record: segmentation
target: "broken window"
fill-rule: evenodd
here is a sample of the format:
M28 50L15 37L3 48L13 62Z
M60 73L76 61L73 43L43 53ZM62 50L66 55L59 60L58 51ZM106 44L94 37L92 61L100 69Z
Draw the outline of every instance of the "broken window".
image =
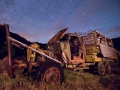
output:
M70 42L71 54L76 55L78 56L81 49L80 48L80 42L78 37L72 36L70 38Z

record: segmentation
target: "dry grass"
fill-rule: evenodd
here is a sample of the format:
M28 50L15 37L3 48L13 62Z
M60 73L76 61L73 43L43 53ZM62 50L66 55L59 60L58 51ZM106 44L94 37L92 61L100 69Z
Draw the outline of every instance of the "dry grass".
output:
M120 90L117 88L120 88L120 75L113 74L109 75L107 75L104 77L99 77L98 75L94 75L86 72L79 72L67 70L65 70L65 80L63 84L62 85L56 84L51 83L51 84L48 85L44 83L36 83L36 82L32 80L32 78L25 76L17 72L16 71L17 75L17 78L15 79L11 79L6 75L8 74L0 74L0 90Z

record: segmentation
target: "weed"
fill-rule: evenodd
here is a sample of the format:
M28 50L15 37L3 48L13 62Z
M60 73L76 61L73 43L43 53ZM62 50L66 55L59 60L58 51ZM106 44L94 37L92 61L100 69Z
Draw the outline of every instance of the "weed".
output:
M103 77L101 77L97 75L90 74L85 72L79 72L68 70L64 70L65 74L65 82L61 83L63 84L61 85L58 83L52 83L48 84L41 82L38 83L33 80L32 79L32 78L25 76L18 71L16 73L17 75L15 79L11 79L6 75L8 74L0 74L0 90L119 90L120 86L120 79L119 75L111 74L112 75L107 75Z

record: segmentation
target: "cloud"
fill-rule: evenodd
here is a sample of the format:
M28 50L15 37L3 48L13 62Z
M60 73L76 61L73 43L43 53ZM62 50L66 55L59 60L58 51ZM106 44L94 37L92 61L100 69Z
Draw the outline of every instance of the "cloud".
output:
M118 26L115 26L108 30L103 33L109 37L113 38L120 37L120 25L116 25Z
M17 33L29 40L32 41L41 41L39 42L45 41L43 42L47 41L57 33L58 31L68 27L69 31L73 32L81 30L82 31L84 31L92 29L96 29L101 30L102 33L104 31L107 36L112 37L114 36L112 35L118 35L119 31L119 26L116 26L110 29L105 32L105 28L110 28L109 24L111 24L110 18L114 19L116 16L117 9L116 8L119 0L114 1L110 0L90 0L92 1L84 0L63 0L59 1L59 2L55 0L49 1L45 0L43 1L39 0L35 1L25 1L24 4L21 0L19 1L12 0L12 2L8 0L0 0L0 4L4 2L5 5L0 5L0 9L2 17L0 15L0 23L8 23L12 32ZM106 15L108 15L107 18L108 19L110 23L105 23ZM5 17L2 16L6 15L5 16ZM11 19L6 19L9 18ZM94 18L95 16L95 20Z
M96 12L100 9L98 8L101 7L104 2L104 0L93 0L90 5L90 2L87 0L83 0L85 1L81 2L82 4L81 5L77 7L76 11L71 15L70 16L68 20L70 20L67 22L71 25L72 25L73 28L78 27L81 29L84 27L86 26L83 26L81 25L83 24L87 26L89 26L91 23L93 16L90 15L92 15L99 14Z

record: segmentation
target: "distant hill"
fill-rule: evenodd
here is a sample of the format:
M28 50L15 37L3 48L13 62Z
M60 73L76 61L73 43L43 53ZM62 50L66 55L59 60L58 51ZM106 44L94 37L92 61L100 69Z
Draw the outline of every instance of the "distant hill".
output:
M7 54L8 56L7 47L6 34L5 29L1 24L0 27L0 59L3 59ZM30 45L32 43L34 43L27 40L23 37L22 37L19 35L15 33L10 32L11 37L25 44ZM26 55L26 48L21 49L17 47L13 46L12 49L12 53L15 57L16 56ZM41 46L39 47L45 49L46 48L46 44L44 44L36 42L37 43Z
M0 26L0 59L4 58L7 54L8 55L7 47L6 34L5 27L1 25ZM17 34L10 32L11 37L13 37L15 39L28 45L32 43L31 42L26 40L26 39ZM21 55L25 55L25 50L27 49L23 49L23 50L17 47L13 46L12 49L12 55L17 55L17 56Z
M114 46L117 50L120 50L120 37L116 38L114 38L112 39Z
M26 44L30 44L31 42L26 40L26 39L15 33L10 32L11 37L15 38L15 39L20 41ZM4 26L0 26L0 41L2 44L5 40L6 42L6 32Z

